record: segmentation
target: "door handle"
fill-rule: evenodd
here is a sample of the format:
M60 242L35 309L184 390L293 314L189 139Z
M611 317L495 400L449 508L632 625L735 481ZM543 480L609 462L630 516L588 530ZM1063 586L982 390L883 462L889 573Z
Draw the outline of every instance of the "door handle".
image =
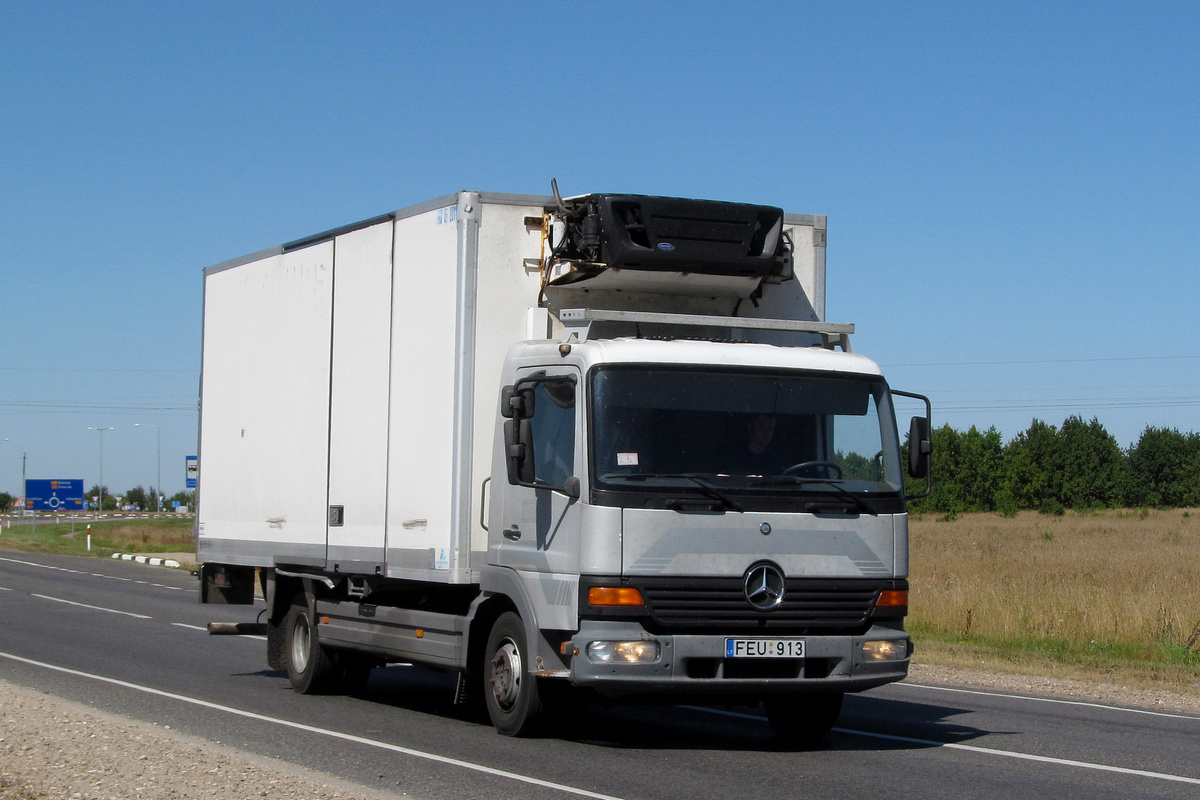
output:
M503 536L508 539L514 541L518 540L521 536L521 532L518 527L514 525L510 528L503 531Z

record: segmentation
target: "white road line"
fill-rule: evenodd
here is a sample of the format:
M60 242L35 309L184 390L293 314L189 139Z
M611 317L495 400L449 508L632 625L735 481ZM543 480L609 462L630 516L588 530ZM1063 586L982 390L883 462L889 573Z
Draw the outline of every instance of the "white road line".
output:
M0 652L1 657L22 663L101 682L262 722L272 723L284 727L389 751L536 786L596 800L622 800L617 797L556 783L487 766L362 737L275 718L190 697L176 694L116 679L87 673L6 653Z
M153 619L150 616L108 608L102 607L76 602L41 594L31 593L31 596L75 606L129 616L141 619Z
M894 684L898 686L947 692L986 696L1009 699L1080 706L1113 711L1178 719L1200 721L1198 716L1125 707L1115 706L1095 702L1068 700L1022 695L1009 694L984 690L937 686L907 682Z
M832 728L836 732L851 735L961 750L989 755L1104 771L1192 784L1200 785L1200 779L1184 776L1119 767L1110 765L1056 758L995 749L957 743L950 743L841 728ZM765 716L694 706L682 706L687 709L727 716L766 722Z
M29 566L39 567L45 569L73 573L77 573L78 571L62 567L55 566L5 557L0 557L0 561L4 561Z
M936 746L1010 758L1062 765L1150 778L1200 785L1200 779L1176 775L1059 758L1020 753L957 743L945 743L928 740L845 729L835 728L839 733L932 746Z
M0 562L7 562L57 571L89 576L118 581L140 583L158 588L162 588L177 591L191 591L181 587L149 582L128 578L78 570L5 557L0 557Z

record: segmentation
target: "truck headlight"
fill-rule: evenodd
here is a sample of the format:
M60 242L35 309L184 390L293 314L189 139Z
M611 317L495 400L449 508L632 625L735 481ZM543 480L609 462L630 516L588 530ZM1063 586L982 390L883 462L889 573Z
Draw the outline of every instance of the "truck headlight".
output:
M588 659L594 663L653 663L659 660L660 652L659 643L655 640L639 640L637 641L593 641L588 644L586 650Z
M865 641L862 646L863 658L868 661L893 661L904 660L907 656L908 651L907 640L898 639L890 640L875 640Z

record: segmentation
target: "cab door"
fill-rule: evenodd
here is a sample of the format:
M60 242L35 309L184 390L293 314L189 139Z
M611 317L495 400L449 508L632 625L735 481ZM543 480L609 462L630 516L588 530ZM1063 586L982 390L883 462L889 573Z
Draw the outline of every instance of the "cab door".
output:
M522 580L549 602L559 598L574 604L573 586L577 585L579 551L580 507L579 492L584 435L579 402L580 372L575 367L558 367L520 369L514 388L519 408L512 418L506 420L506 450L511 453L511 444L523 450L519 464L509 466L500 516L501 534L496 547L496 564L522 572Z

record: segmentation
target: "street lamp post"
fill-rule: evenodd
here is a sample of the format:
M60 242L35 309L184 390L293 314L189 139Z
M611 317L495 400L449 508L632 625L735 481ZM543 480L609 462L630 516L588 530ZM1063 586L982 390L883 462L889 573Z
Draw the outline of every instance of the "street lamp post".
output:
M4 437L1 443L6 443L10 442L10 438L8 437ZM24 488L22 485L21 490L22 497L24 494Z
M102 510L104 486L103 483L103 435L105 431L114 430L114 427L89 427L88 430L94 430L100 432L100 450L99 473L99 500L97 506L97 514Z
M156 513L161 513L161 448L160 427L156 425L145 425L144 427L152 427L156 430L156 463L157 467L156 480L156 484L154 488L155 498ZM135 423L135 427L142 427L144 426L140 423Z

